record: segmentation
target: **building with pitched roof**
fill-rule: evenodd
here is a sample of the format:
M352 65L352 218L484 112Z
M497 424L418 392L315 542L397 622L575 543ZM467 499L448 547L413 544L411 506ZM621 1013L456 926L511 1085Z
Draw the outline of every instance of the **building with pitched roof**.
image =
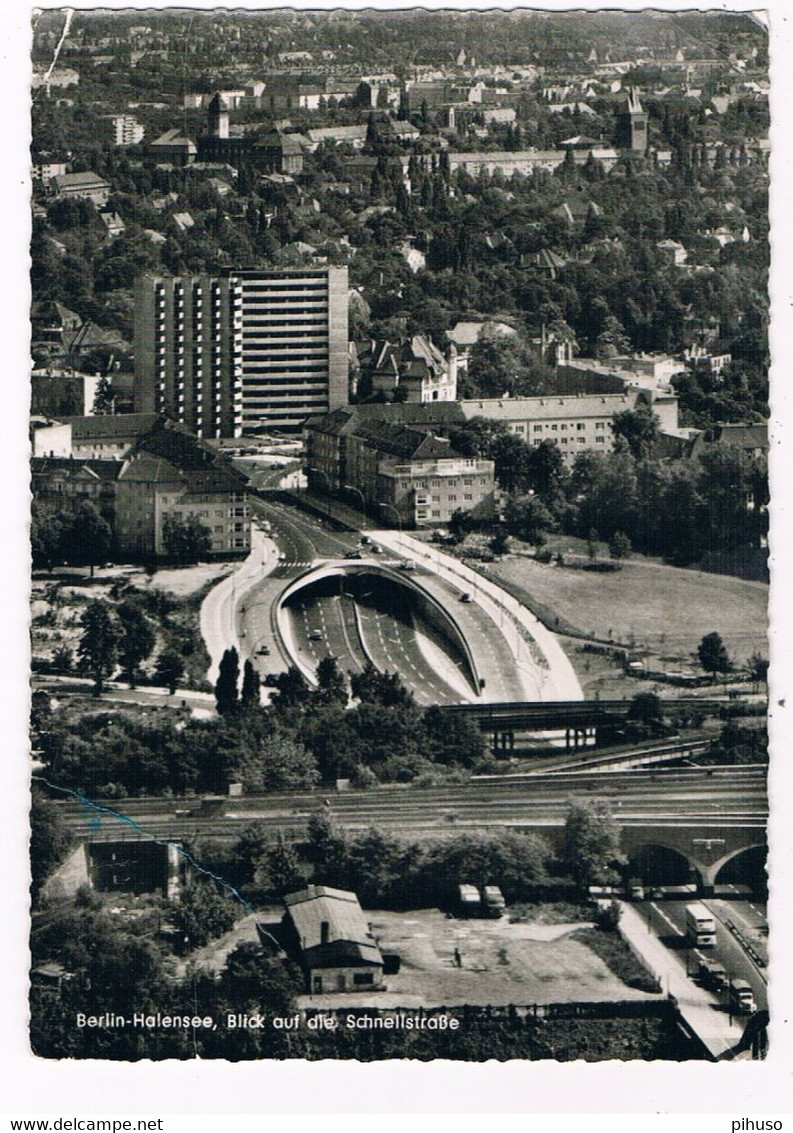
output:
M444 356L426 335L415 335L397 342L370 340L356 345L356 357L360 372L358 387L374 395L389 394L407 402L455 401L457 385L457 353L454 344L450 345L448 357Z
M285 913L282 920L282 931L287 950L302 965L309 993L317 995L338 992L383 990L383 957L354 893L319 885L309 885L307 889L284 896Z
M308 425L306 431L306 459L309 482L313 488L332 494L349 495L351 500L365 503L367 509L382 522L408 527L435 526L447 523L455 511L462 510L478 518L491 518L495 513L495 474L493 461L463 456L452 448L449 440L431 431L377 418L351 408L342 409Z

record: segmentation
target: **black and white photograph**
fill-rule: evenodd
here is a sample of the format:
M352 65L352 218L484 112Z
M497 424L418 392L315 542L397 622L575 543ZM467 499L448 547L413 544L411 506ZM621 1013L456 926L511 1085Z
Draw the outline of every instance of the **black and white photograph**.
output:
M760 1063L774 1055L772 869L768 869L770 448L769 15L724 9L40 8L29 12L29 756L30 854L28 1049L38 1060L187 1061L673 1063Z

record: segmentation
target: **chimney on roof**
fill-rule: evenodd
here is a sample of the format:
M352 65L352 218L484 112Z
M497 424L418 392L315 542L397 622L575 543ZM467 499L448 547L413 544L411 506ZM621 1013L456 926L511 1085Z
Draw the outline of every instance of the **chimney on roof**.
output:
M321 944L326 945L329 941L329 928L330 930L329 922L323 920L320 927L321 937Z

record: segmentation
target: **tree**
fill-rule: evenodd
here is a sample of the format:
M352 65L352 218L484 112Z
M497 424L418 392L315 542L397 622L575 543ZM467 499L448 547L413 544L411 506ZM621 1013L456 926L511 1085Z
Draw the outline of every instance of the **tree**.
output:
M93 577L95 566L107 561L112 543L112 535L111 528L92 502L85 500L79 504L69 525L64 533L63 546L67 560L74 564L90 566L91 577Z
M633 410L629 409L614 414L612 425L615 442L615 450L619 452L628 451L637 460L642 460L650 456L659 432L659 418L645 405Z
M135 684L140 664L149 656L156 642L156 636L145 616L138 606L129 601L124 601L118 606L117 611L121 629L119 656L123 674L133 688Z
M53 802L45 797L40 790L33 787L30 817L30 856L32 883L32 891L35 897L50 874L58 867L74 844L74 840L69 828L62 818L60 812Z
M242 709L246 710L260 707L260 679L250 659L245 660L243 671L243 680L240 701Z
M659 731L664 726L664 707L662 699L654 692L638 692L631 701L631 705L628 711L628 719L635 719L641 723L646 725L655 731Z
M105 680L112 674L116 665L118 632L105 603L95 600L88 605L81 618L83 632L78 645L78 655L82 668L94 678L94 691L97 696L102 694Z
M597 337L595 344L595 355L600 361L629 353L630 349L630 342L625 334L624 328L619 319L612 315L607 315L604 321L603 329Z
M426 738L426 751L429 758L438 763L470 767L485 755L486 743L482 732L478 725L467 717L454 713L445 712L441 706L431 706L425 712L423 722Z
M326 656L321 659L316 669L318 688L314 698L316 702L325 705L338 705L342 708L346 706L348 697L345 679L334 657Z
M623 532L619 531L614 533L609 542L609 552L612 559L619 560L630 557L632 549L630 538Z
M208 554L211 549L211 531L197 516L191 514L185 517L178 514L166 513L163 518L162 528L163 542L167 555L182 564L195 563Z
M239 704L238 694L239 676L239 657L236 648L232 646L225 650L219 665L219 673L215 688L217 711L222 716L229 716L236 712Z
M697 651L698 660L702 668L711 674L713 680L717 674L727 674L732 668L732 664L721 636L715 631L704 636L699 644Z
M388 672L382 673L369 661L360 673L351 674L351 693L364 704L373 704L386 707L412 706L414 702L412 695L401 680L397 672Z
M603 880L624 859L619 845L620 829L614 821L608 804L603 799L572 803L565 823L564 854L573 878L582 887Z
M469 352L468 376L474 384L478 395L498 397L512 392L531 361L526 345L519 336L506 334L487 322Z
M758 652L754 652L748 659L747 667L753 683L755 692L759 684L767 681L767 677L769 665L768 659Z
M184 663L180 655L172 651L164 651L158 657L155 666L155 680L169 689L170 695L175 695L177 685L184 675Z
M185 951L197 948L220 936L232 927L240 914L240 906L228 891L211 882L197 882L183 888L178 906L174 913L174 920L180 932Z
M97 386L92 410L94 416L112 415L114 411L114 397L112 384L109 378L106 376L100 379Z
M554 519L546 505L536 495L510 496L505 509L505 521L510 531L519 538L536 546L545 542L545 532L554 529L555 525Z

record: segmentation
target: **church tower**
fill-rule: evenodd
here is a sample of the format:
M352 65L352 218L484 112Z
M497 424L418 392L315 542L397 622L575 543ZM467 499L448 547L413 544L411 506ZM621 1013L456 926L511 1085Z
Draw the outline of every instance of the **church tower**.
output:
M228 139L229 135L229 108L227 102L218 91L213 97L208 106L208 132L210 137Z
M629 130L629 148L631 152L644 154L647 150L648 138L647 128L648 124L648 115L641 103L638 90L632 86L628 91L627 115Z

